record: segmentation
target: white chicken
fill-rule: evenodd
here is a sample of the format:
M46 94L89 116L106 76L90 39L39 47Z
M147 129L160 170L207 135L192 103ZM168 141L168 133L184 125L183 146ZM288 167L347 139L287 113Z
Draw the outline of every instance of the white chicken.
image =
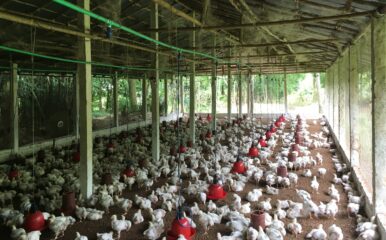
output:
M116 195L114 198L115 202L116 207L117 206L124 211L125 215L127 213L130 208L131 208L133 203L130 199L120 198Z
M327 233L324 231L323 226L322 224L319 224L318 227L319 228L313 229L306 235L306 238L309 238L313 240L326 240L327 238Z
M257 240L258 236L258 232L255 228L251 227L249 227L247 231L247 240Z
M338 207L336 203L337 201L334 199L333 199L328 203L326 204L325 215L329 217L333 217L334 221L335 219L335 217L338 212Z
M97 240L114 240L113 237L113 232L108 232L110 233L97 233Z
M312 181L311 182L311 187L313 190L314 191L318 194L319 184L317 180L316 176L314 176Z
M205 213L201 211L200 211L198 215L199 215L198 222L202 225L204 229L204 233L206 234L209 228L210 227L214 225L214 221L213 220L210 216Z
M143 234L147 239L151 240L155 240L159 238L164 231L164 229L162 225L156 223L150 222L149 221L149 226L143 233Z
M144 218L141 212L141 209L139 209L133 216L132 220L134 224L138 224L143 222L144 220Z
M217 207L215 203L211 200L210 199L207 205L207 208L209 212L214 212L215 211Z
M340 195L338 190L336 189L334 184L330 184L332 185L328 188L328 193L331 197L331 198L336 200L338 203L340 200Z
M246 197L247 201L252 202L257 202L260 197L262 196L262 192L261 189L253 189L253 190L247 193Z
M342 229L334 224L332 224L328 229L327 234L328 232L328 240L343 240L343 233Z
M288 222L287 229L288 231L293 234L297 237L298 234L302 233L302 227L300 223L298 223L296 218L293 218L291 222L289 224Z
M86 236L81 235L79 232L76 232L76 238L73 240L88 240L88 237Z
M30 240L40 240L41 232L39 231L32 231L27 234L27 239ZM86 239L81 239L84 240L88 240Z
M27 236L26 232L24 228L16 228L16 226L14 225L12 225L11 238L15 240L24 240L28 237Z
M116 233L117 231L117 238L120 239L120 235L121 231L129 231L129 228L130 230L132 224L131 223L129 220L125 220L124 216L122 214L122 219L120 220L118 220L116 215L112 215L111 218L111 227Z
M268 198L264 201L262 201L258 203L258 207L261 209L265 210L266 211L270 211L272 208L272 206L270 202L271 200L271 198Z

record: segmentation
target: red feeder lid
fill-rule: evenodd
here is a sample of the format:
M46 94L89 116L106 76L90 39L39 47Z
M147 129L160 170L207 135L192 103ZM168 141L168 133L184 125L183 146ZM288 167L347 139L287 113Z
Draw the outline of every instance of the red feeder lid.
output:
M212 119L211 115L209 113L207 116L207 120L209 123Z
M81 152L78 151L74 152L72 157L73 161L73 162L78 163L76 162L80 162L80 153Z
M257 148L258 147L254 147L254 146L250 148L248 154L249 157L258 157L259 152Z
M39 211L37 211L33 213L29 213L26 217L24 223L24 227L27 232L36 231L41 231L46 227L45 222L45 220L43 214Z
M232 172L242 174L246 172L247 168L245 166L243 161L236 161L233 166L232 171Z
M273 134L274 133L278 130L273 126L271 126L270 130Z
M211 134L210 130L208 130L205 136L207 138L211 138L212 136L212 132Z
M182 143L179 147L179 153L184 153L188 150L187 149Z
M12 170L11 170L8 175L9 180L11 180L19 177L20 176L20 172L16 169Z
M123 171L121 175L125 175L127 177L131 177L135 176L135 171L129 167L127 168Z
M261 138L260 140L259 138L259 143L261 147L267 147L268 146L265 140Z
M279 120L275 121L275 125L274 123L275 127L278 127L276 128L280 127L280 123L282 123L281 122Z
M213 184L209 187L208 191L207 198L211 200L217 200L225 198L227 194L228 193L224 191L223 187L219 184Z
M195 235L196 231L196 229L192 227L188 219L186 218L179 218L181 219L175 218L173 221L171 230L167 232L167 240L177 240L179 236L179 235L183 235L187 240L191 240L194 235Z
M267 131L266 134L266 138L269 139L270 139L273 133L271 131Z

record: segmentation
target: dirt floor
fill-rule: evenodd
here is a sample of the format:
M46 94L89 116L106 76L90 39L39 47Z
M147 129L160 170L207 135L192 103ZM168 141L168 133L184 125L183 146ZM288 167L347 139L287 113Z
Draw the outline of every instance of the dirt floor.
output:
M287 233L284 239L304 239L306 234L312 229L317 227L318 224L323 224L325 230L334 223L341 227L345 237L344 239L355 239L355 219L347 216L346 208L347 206L347 196L343 191L342 186L338 184L337 188L341 194L341 200L339 204L339 212L335 220L324 218L317 219L301 218L297 220L301 223L303 228L303 233L297 237ZM77 232L87 236L89 240L96 240L96 233L108 232L111 231L110 222L110 216L113 214L121 215L123 213L118 208L112 207L109 214L105 214L102 220L96 221L88 221L78 222L67 229L63 237L57 238L60 240L74 240ZM318 151L323 156L324 160L322 166L317 166L312 169L313 175L317 175L317 167L323 167L327 169L327 174L321 179L319 179L319 194L312 194L312 198L317 205L321 201L326 203L331 199L327 194L328 187L331 185L331 181L335 172L331 159L332 155L328 149L323 148L319 148L311 151L314 157ZM225 222L219 225L216 225L209 230L207 234L204 234L203 229L198 223L196 217L193 218L197 224L197 232L194 238L196 240L211 240L216 239L217 231L223 235L229 234L230 230L225 226ZM150 218L150 214L144 213L145 221L137 225L133 225L130 231L121 233L121 239L130 239L137 240L144 239L143 232L148 228L147 223ZM278 195L268 195L264 194L259 200L260 201L270 197L272 206L276 199L284 200L289 199L295 201L301 202L301 199L297 196L294 186L290 188L281 188ZM124 191L123 197L133 199L135 194L142 196L147 196L152 192L134 186L132 191ZM307 178L300 175L303 170L297 170L299 176L298 187L306 190L311 193L312 191L310 186L311 178ZM251 182L247 183L243 192L239 193L245 203L245 197L248 192L255 188L264 187L263 183L257 186ZM175 216L175 211L167 214L164 220L165 226L165 234L170 226ZM320 131L321 127L318 122L315 126L312 120L306 121L310 126L309 130L311 133ZM228 194L225 200L215 202L219 206L232 203L232 194ZM9 239L9 230L3 228L0 232L0 239ZM43 232L41 239L45 240L49 239L53 239L53 234L48 230ZM134 207L126 214L126 219L131 219L138 208ZM153 190L161 185L167 180L162 178L153 186ZM187 198L188 205L199 199ZM256 209L257 203L253 203L250 208ZM289 131L289 122L287 122L287 127L286 131ZM201 203L200 208L206 209ZM284 218L286 224L290 221ZM276 151L281 147L276 146ZM184 185L188 182L184 180Z

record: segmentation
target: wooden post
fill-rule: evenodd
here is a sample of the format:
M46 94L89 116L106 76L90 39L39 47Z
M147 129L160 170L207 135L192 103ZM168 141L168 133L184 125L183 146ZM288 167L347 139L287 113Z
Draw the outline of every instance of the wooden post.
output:
M78 141L80 137L80 135L79 131L80 129L79 125L80 117L80 108L79 103L80 99L79 92L79 75L78 73L73 75L73 79L75 82L75 119L75 136Z
M17 64L11 64L11 80L10 84L11 100L10 116L11 122L11 147L14 153L17 153L19 149L19 124L18 103L18 75L17 71L18 67Z
M196 89L195 88L195 72L196 68L194 60L191 64L190 85L190 98L189 105L190 103L189 116L189 127L190 133L189 135L190 139L193 144L195 143L195 103L196 99L195 94ZM191 43L192 47L196 47L196 32L192 30L191 37ZM195 12L193 12L193 18L195 18ZM193 28L195 26L194 22L193 24ZM193 60L195 57L195 55L193 55Z
M80 118L80 166L79 171L81 192L86 200L92 195L93 189L93 156L92 151L93 147L92 134L92 111L91 107L92 103L92 81L91 64L79 64L77 69L79 77L79 96ZM91 62L91 41L89 37L79 38L79 51L80 59L86 62ZM90 17L83 14L78 14L79 22L79 26L82 31L88 34L90 33ZM90 0L77 0L78 5L86 10L90 10Z
M217 96L216 92L217 88L217 64L214 60L212 63L212 79L211 83L212 97L212 107L211 105L212 110L211 113L212 117L211 128L212 130L216 130L216 104ZM216 39L214 35L213 40L214 47L216 44ZM212 55L215 56L215 49L212 50Z
M386 112L385 108L386 102L386 97L385 93L386 89L386 61L385 57L386 53L386 16L372 19L372 26L371 30L372 34L371 46L372 80L372 140L373 149L372 153L373 171L373 203L375 212L383 222L385 221L386 211L386 167L386 141L385 137L386 133L386 124L385 126ZM382 239L385 239L385 234L384 229L381 228Z
M114 127L118 127L119 125L119 120L118 99L118 93L119 83L118 74L116 71L113 78L113 101L114 123Z
M242 115L242 98L241 93L242 89L241 78L242 77L240 69L239 68L238 79L238 104L239 104L238 108L239 108L238 115L239 119Z
M137 102L136 85L136 80L132 79L128 79L129 89L130 108L130 111L136 111L137 109Z
M287 115L288 111L288 100L287 85L287 79L286 68L284 68L284 87L283 85L284 89L284 98L285 112Z
M228 81L227 98L227 117L229 122L231 121L231 117L232 107L231 103L232 83L231 66L232 65L228 64L227 69Z
M164 104L165 102L164 106L165 110L164 108L164 115L167 116L169 112L168 111L168 83L167 76L169 75L166 75L164 81L164 98L165 100Z
M147 81L145 76L142 80L142 117L145 122L146 122L147 118Z
M158 161L160 157L160 132L159 128L160 124L159 103L159 62L158 45L155 47L157 51L153 56L153 66L155 70L150 80L151 85L152 101L152 155L153 161ZM158 28L158 3L151 3L151 27ZM159 40L159 33L154 33L152 37L156 40Z

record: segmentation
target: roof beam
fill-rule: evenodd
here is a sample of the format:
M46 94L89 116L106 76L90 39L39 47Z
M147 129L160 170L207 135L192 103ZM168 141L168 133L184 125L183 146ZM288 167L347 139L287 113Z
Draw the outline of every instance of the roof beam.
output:
M246 28L266 26L283 25L295 24L313 22L319 22L333 20L345 19L359 17L368 16L372 15L375 11L363 11L365 12L360 12L345 14L317 17L308 18L294 19L274 21L247 23L232 25L211 26L191 27L185 27L176 29L179 31L184 31L205 30L217 30L221 29L226 30ZM172 30L166 28L159 28L157 29L149 29L137 30L143 32L167 32ZM152 0L155 1L162 1L160 0Z
M314 43L324 43L335 42L339 42L340 40L333 38L329 39L306 39L293 41L281 42L272 42L268 43L250 44L234 45L218 46L210 46L200 47L200 49L211 49L215 48L218 49L237 48L246 48L259 47L276 46L290 44L295 44ZM195 48L184 48L187 49L194 50L198 49L197 47Z
M203 23L182 11L174 7L167 2L163 0L154 0L152 1L156 3L160 6L168 10L172 13L198 26L203 27L204 25ZM234 35L233 37L230 33L226 33L227 36L225 37L226 39L235 43L238 43L238 40L234 39ZM220 34L218 32L210 30L216 34ZM222 29L215 29L218 30L224 30ZM156 32L158 31L154 31L152 32ZM200 27L199 29L196 30L200 30ZM175 31L175 29L172 30Z

